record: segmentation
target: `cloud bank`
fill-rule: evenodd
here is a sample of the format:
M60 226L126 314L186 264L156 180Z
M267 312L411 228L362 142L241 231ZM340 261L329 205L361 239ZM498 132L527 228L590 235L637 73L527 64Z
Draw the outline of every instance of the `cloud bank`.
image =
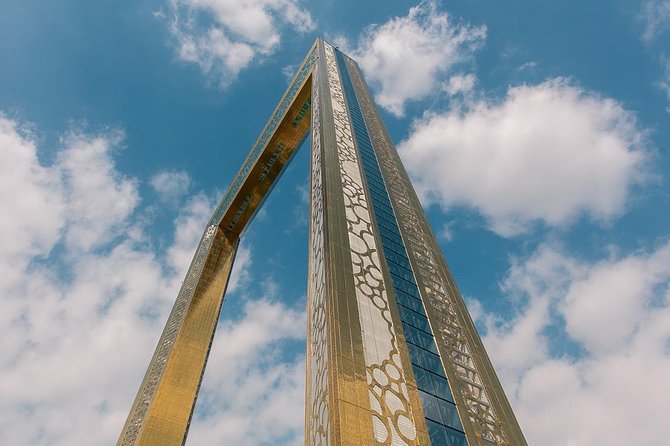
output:
M647 252L642 251L624 256L592 261L576 259L555 246L544 245L528 258L515 260L501 285L515 316L508 320L478 311L480 323L486 326L485 344L530 444L554 445L633 444L641 446L663 444L670 433L670 428L666 422L670 387L667 377L670 372L670 243L665 243Z
M404 116L406 103L428 97L441 89L441 84L447 81L455 66L470 60L473 54L484 42L486 35L486 26L475 27L465 23L455 23L447 13L440 10L436 1L424 1L411 8L406 16L393 18L381 25L371 25L361 35L353 48L348 48L347 52L360 64L366 78L376 92L375 97L378 104L396 116ZM341 43L348 46L346 42Z
M648 164L649 154L645 147L645 132L638 127L634 114L615 101L579 87L562 78L554 78L537 85L510 87L506 96L500 103L484 100L473 102L463 110L449 110L443 113L429 113L415 122L408 138L399 144L398 149L419 193L425 204L435 203L447 209L457 206L465 206L477 210L487 221L492 230L504 236L520 234L539 222L552 226L564 226L583 214L596 221L606 222L624 212L633 187L649 179Z
M170 30L176 42L177 57L182 61L196 64L207 77L215 80L223 88L229 86L237 77L241 71L250 65L253 61L270 55L276 51L281 41L281 36L285 26L289 26L292 31L305 32L314 30L314 22L309 12L301 6L299 0L168 0Z
M0 184L5 192L0 197L0 287L3 310L0 314L0 443L34 445L113 444L117 439L215 200L202 193L184 197L173 221L173 234L153 234L149 227L155 209L140 196L139 180L118 172L113 159L124 137L119 131L92 134L74 130L63 137L50 165L42 162L37 140L25 125L0 114ZM304 347L284 344L304 337L303 310L286 307L270 295L249 292L251 248L242 244L227 293L245 302L242 315L221 325L219 334L236 342L215 342L203 386L206 395L198 406L200 417L193 424L194 438L220 438L219 405L224 408L227 422L238 423L232 432L245 438L244 444L260 444L275 436L287 437L286 445L301 437L303 413ZM250 409L255 407L267 422L260 426L249 422ZM173 182L158 181L160 174L153 181L159 191L174 187ZM243 406L230 403L243 398L236 386L243 387L248 398Z

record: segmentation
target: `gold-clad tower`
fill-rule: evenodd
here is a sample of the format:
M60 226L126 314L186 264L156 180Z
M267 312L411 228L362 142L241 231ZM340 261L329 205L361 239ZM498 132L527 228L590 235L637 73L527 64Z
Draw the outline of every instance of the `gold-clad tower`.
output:
M305 445L430 445L434 446L527 445L522 433L430 227L405 170L390 139L356 62L322 39L317 39L208 223L118 441L117 445L184 445L240 236L293 154L311 130L311 193L308 288L307 381L305 408Z

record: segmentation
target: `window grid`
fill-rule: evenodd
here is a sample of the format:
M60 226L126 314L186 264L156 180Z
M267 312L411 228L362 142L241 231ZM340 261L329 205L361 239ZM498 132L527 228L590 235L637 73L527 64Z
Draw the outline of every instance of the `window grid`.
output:
M342 84L349 110L365 176L385 255L391 276L404 332L431 441L433 446L467 446L463 430L438 353L430 325L428 322L398 226L369 136L342 53L336 51L338 64L342 79Z

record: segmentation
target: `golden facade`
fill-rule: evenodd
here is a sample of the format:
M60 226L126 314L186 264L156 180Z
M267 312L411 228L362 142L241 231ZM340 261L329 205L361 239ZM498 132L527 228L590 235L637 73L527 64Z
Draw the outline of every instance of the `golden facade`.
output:
M319 38L310 51L208 224L117 444L122 445L180 445L184 443L240 236L289 160L311 129L311 193L308 288L307 381L305 408L305 445L526 445L524 438L405 171L372 100L356 62Z

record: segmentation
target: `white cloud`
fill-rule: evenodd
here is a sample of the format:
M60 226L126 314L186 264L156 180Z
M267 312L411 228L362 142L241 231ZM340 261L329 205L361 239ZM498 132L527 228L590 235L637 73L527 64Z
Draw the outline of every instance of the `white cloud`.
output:
M63 226L65 211L62 194L56 190L60 180L57 170L41 165L37 157L36 142L27 130L21 129L16 122L0 115L0 156L4 160L0 165L0 186L4 192L0 196L0 234L4 234L0 261L4 277L16 274L24 268L26 263L31 257L48 254L60 236Z
M487 219L491 228L501 235L515 235L526 230L538 221L553 226L566 225L583 213L598 221L606 222L624 211L632 187L648 178L645 168L649 157L644 147L645 133L637 127L635 116L615 101L584 90L559 77L534 86L519 86L510 88L504 101L496 103L486 101L474 102L463 110L451 110L441 114L428 114L415 122L409 138L399 144L399 151L425 204L438 203L445 209L461 205L476 209Z
M285 77L288 84L293 78L294 77L299 66L298 64L290 64L292 65L287 65L283 67L281 71Z
M314 23L309 12L300 5L299 0L168 0L171 13L170 29L177 42L177 54L181 60L197 64L203 73L216 79L221 87L226 87L256 58L272 54L280 44L282 28L288 25L293 31L306 32L314 29Z
M202 235L204 227L210 216L215 204L214 200L212 200L203 193L199 193L191 197L183 207L184 211L177 216L175 220L175 224L176 228L173 241L166 254L166 263L175 271L186 271L190 264L195 248L199 242Z
M486 26L474 27L467 24L453 22L448 14L439 10L436 2L432 0L425 0L410 9L407 16L393 18L381 25L372 25L364 31L355 48L347 50L359 63L368 81L376 91L376 100L383 107L397 116L403 116L406 102L422 99L434 93L446 79L455 65L469 60L475 50L482 45L486 35ZM342 45L347 45L343 40L338 39Z
M668 101L670 104L670 57L662 58L662 62L664 69L663 76L661 80L657 82L657 85L661 90L665 94ZM670 105L666 109L670 114Z
M162 201L166 203L175 203L188 193L191 183L191 179L188 173L183 171L161 171L151 177L150 182L151 185L157 193Z
M459 74L452 76L444 83L442 87L450 96L454 96L458 94L466 94L472 91L475 85L476 81L476 77L471 73L467 74Z
M119 434L195 248L214 203L201 193L187 199L174 221L174 237L160 235L155 247L149 240L145 213L152 205L141 206L137 179L122 175L114 165L113 153L122 140L118 132L93 135L72 131L63 140L50 166L39 160L36 140L17 122L0 115L0 184L6 192L0 199L0 228L5 237L0 245L0 334L0 395L0 443L41 445L112 444ZM265 357L268 351L282 352L282 340L304 337L301 312L264 299L248 301L246 316L223 325L221 335L236 337L235 346L219 341L211 358L215 375L225 370L224 379L262 388L269 407L263 409L269 424L255 428L259 438L266 438L274 432L293 433L302 416L290 418L285 409L302 403L302 369L300 357L275 361L274 375L258 372L251 376L237 376L247 369L218 367L222 362L215 352L228 357L230 348L246 347L247 352L230 353L250 364ZM230 293L249 282L250 247L241 247L231 281ZM248 406L238 412L227 412L234 419L247 416ZM206 437L209 425L194 428ZM252 329L258 321L264 326Z
M650 253L640 252L623 257L590 262L580 261L551 246L544 245L530 258L514 263L502 285L517 316L506 322L493 315L480 316L488 328L484 341L530 444L554 445L633 444L641 446L663 444L670 433L666 418L670 406L666 397L670 392L670 347L670 244L666 243ZM566 347L568 340L574 343L574 348Z
M648 42L651 42L670 27L670 0L646 0L642 3L640 17L644 24L643 39Z
M137 206L139 199L136 180L128 179L115 170L110 152L120 143L123 135L118 132L112 132L107 134L90 136L79 133L68 134L63 140L65 149L60 151L55 168L59 170L62 181L62 189L68 204L66 223L66 242L70 248L78 247L87 250L108 242L127 228L128 218Z
M518 67L517 71L533 71L537 68L538 64L536 61L531 61L524 63Z
M214 342L197 407L195 421L189 436L189 444L243 444L247 445L276 444L303 444L305 367L303 351L287 360L281 357L282 344L293 341L305 342L305 311L292 309L267 297L263 297L258 300L246 302L243 316L238 320L224 323L219 327L217 337L221 340Z
M164 318L169 302L165 298L174 292L173 277L165 277L153 253L124 233L133 223L132 216L139 202L136 180L126 178L115 170L111 153L120 141L119 132L95 135L72 132L65 137L52 165L44 165L38 160L36 142L14 121L2 117L0 132L0 165L14 168L1 178L6 191L16 191L16 195L0 201L1 215L12 216L11 223L3 222L6 239L0 246L0 291L3 307L0 317L0 329L2 333L0 375L0 442L7 444L108 444L118 433L122 407L127 405L128 391L141 372L137 365L142 357L150 354L156 331L155 317Z
M448 222L442 225L442 227L437 234L439 239L448 242L452 240L454 235L453 227L453 222Z

